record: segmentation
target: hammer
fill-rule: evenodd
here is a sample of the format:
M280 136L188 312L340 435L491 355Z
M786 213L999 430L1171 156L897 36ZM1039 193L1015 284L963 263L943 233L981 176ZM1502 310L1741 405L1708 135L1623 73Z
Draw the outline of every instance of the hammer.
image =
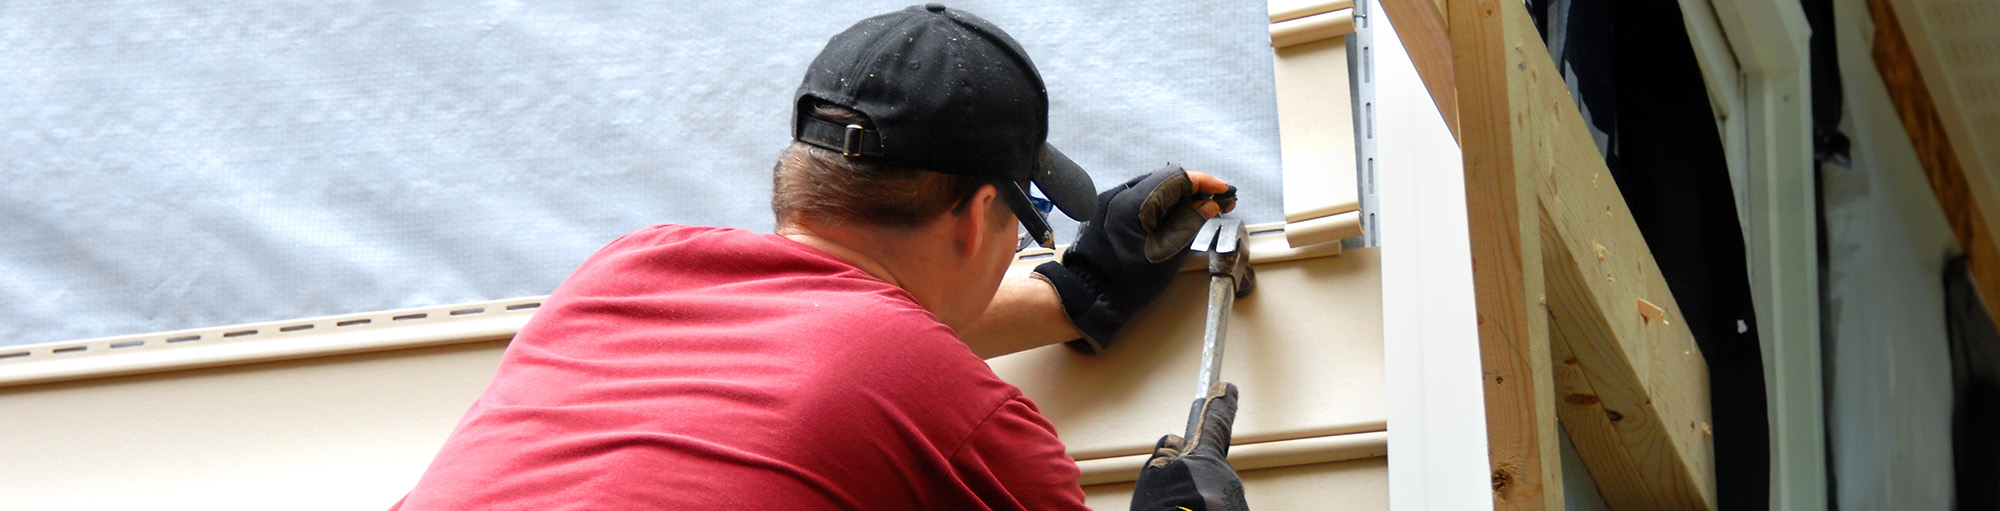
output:
M1195 397L1195 406L1191 411L1184 438L1191 441L1197 437L1203 402L1212 387L1219 383L1228 315L1235 298L1246 295L1254 289L1255 275L1249 264L1247 229L1241 219L1216 217L1208 219L1196 233L1191 249L1208 253L1210 282L1203 347Z

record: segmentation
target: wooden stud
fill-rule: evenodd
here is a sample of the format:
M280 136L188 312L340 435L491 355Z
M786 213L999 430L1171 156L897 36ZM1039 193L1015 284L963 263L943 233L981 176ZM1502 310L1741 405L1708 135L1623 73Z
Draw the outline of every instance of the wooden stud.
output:
M1543 283L1535 175L1547 165L1547 152L1519 121L1532 117L1524 110L1531 87L1515 66L1523 57L1522 36L1505 18L1528 16L1518 4L1503 0L1453 0L1449 5L1451 59L1460 103L1458 136L1465 164L1468 215L1485 393L1493 498L1496 509L1562 510L1559 451L1554 414L1547 315L1542 308ZM1406 45L1411 45L1412 35L1403 36Z

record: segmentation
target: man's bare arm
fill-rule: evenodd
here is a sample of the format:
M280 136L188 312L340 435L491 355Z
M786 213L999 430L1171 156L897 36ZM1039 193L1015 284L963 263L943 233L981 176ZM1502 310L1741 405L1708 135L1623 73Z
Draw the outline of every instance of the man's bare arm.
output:
M982 317L973 327L959 334L960 338L972 351L984 360L1029 349L1076 339L1082 335L1071 323L1061 304L1059 296L1048 282L1030 277L1005 279Z

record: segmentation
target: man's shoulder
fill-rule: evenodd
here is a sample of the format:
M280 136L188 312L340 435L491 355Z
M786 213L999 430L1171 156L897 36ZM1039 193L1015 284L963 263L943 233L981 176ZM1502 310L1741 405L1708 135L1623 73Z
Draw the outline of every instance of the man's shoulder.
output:
M819 305L815 320L831 327L820 331L826 338L814 340L824 355L829 376L856 385L911 389L921 396L935 394L978 399L954 405L990 408L1006 398L1019 395L1018 390L999 379L985 362L964 345L955 332L898 291L890 292L849 294L843 298L847 303Z
M732 243L755 243L760 241L761 234L738 228L668 224L658 224L633 231L619 237L606 245L607 250L611 248L656 246L664 244L678 244L692 241Z
M984 365L958 338L952 330L898 290L885 289L879 292L841 293L828 295L838 297L833 303L813 303L822 320L837 327L830 347L853 357L890 360L913 359L920 365L961 365L969 362ZM937 364L948 360L952 364ZM928 372L931 367L919 368Z
M781 237L737 228L661 224L637 230L612 240L586 259L566 281L647 280L680 288L766 278L778 275L819 274L832 275L844 273L851 267L804 250Z

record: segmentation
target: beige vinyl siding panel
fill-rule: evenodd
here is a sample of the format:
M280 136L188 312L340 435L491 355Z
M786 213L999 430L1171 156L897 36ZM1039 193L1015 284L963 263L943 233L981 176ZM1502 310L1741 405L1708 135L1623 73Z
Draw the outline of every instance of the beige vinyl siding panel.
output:
M1341 255L1255 265L1259 284L1254 293L1238 299L1230 317L1222 379L1236 384L1243 393L1233 441L1244 444L1385 430L1378 250L1360 249ZM1100 356L1088 356L1063 348L1039 348L989 361L996 372L1022 389L1058 427L1072 457L1082 460L1147 453L1159 435L1182 431L1192 399L1201 346L1207 279L1181 278L1153 305L1130 321L1118 344Z
M1273 23L1274 66L1284 188L1284 209L1288 240L1296 247L1362 235L1359 192L1357 182L1353 116L1345 35L1353 31L1353 9L1342 9Z
M0 479L7 480L5 502L8 509L151 509L201 506L205 509L385 509L411 488L458 420L490 380L506 341L501 340L119 376L0 388L0 437L9 439L9 447L0 451Z

